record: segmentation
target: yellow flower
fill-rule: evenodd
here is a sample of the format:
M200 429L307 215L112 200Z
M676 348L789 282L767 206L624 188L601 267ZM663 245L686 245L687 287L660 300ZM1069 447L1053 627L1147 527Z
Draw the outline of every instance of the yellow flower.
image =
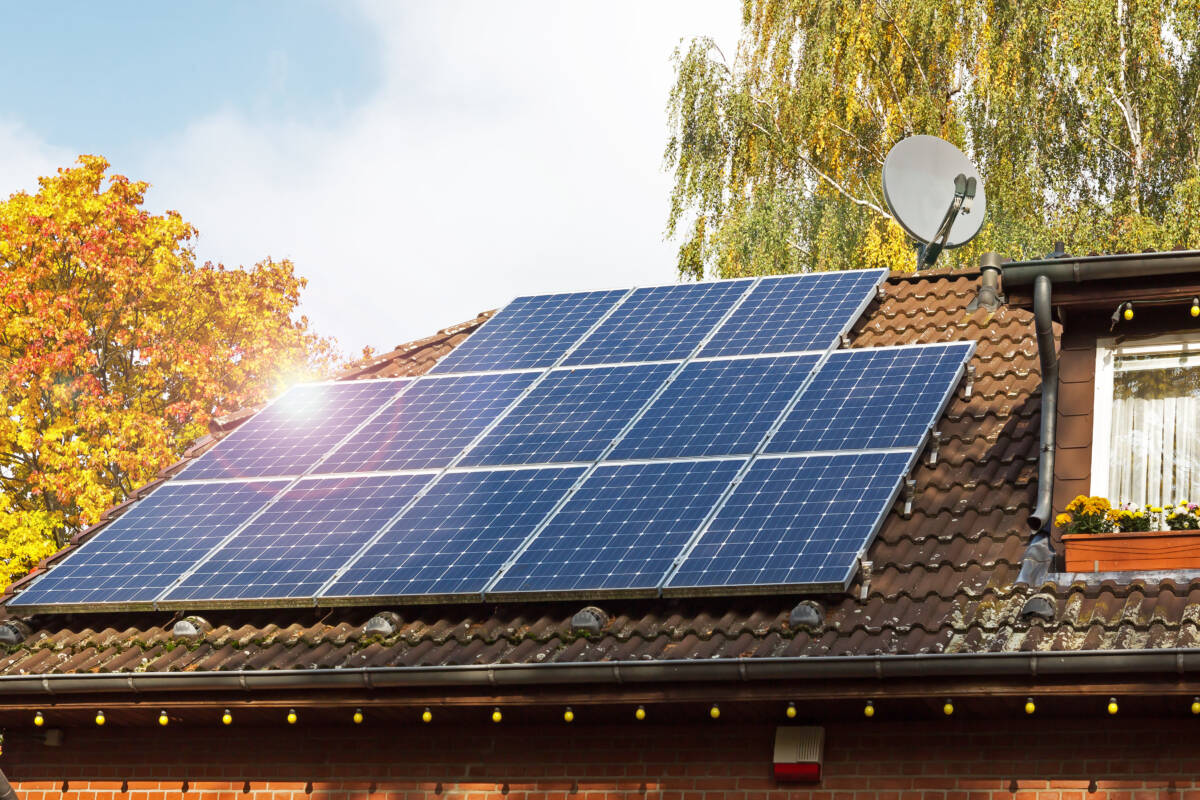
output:
M1058 515L1055 519L1055 524L1061 528L1065 528L1071 521L1071 515L1064 513Z

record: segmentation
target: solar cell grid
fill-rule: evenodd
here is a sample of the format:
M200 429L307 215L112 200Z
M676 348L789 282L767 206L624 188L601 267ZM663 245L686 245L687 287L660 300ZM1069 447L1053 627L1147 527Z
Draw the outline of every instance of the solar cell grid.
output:
M333 384L308 384L294 387L245 423L182 471L180 479L223 479L228 478L294 476L302 474L326 455L348 434L397 395L410 381L400 380L362 381Z
M694 533L698 529L743 463L740 459L610 465L600 465L496 583L488 593L654 589Z
M597 364L679 359L688 356L729 310L752 283L747 280L741 280L654 287L637 289L564 361L565 365Z
M512 465L563 462L582 462L596 459L659 388L675 368L673 364L640 364L626 366L555 370L523 399L459 462L463 465Z
M547 367L553 364L626 294L627 290L602 291L521 297L506 306L435 365L430 373L468 372Z
M848 330L868 303L872 292L886 278L887 270L857 270L849 272L830 272L762 279L745 300L713 336L700 353L704 357L826 350L835 344L840 334Z
M957 342L948 344L895 348L873 348L834 352L809 384L767 447L768 453L866 449L895 447L918 448L939 413L973 349L973 342Z
M849 578L883 514L887 511L913 456L909 451L884 453L799 456L759 459L748 472L666 585L670 588L756 587L813 584L841 588Z
M326 459L316 471L322 473L436 468L446 466L535 380L536 372L421 378L383 412L372 420Z
M746 454L753 451L803 383L818 360L816 355L694 362L687 365L610 455L608 459L678 458Z
M323 594L327 597L351 597L479 594L503 564L569 490L585 469L581 467L551 467L531 469L448 472L374 544L352 563L343 575Z
M207 601L297 598L310 598L433 477L428 474L302 480L163 598L168 601L193 600Z
M286 480L221 484L168 484L161 486L80 546L77 550L9 602L9 606L68 604L149 603L232 531L249 519L287 484Z

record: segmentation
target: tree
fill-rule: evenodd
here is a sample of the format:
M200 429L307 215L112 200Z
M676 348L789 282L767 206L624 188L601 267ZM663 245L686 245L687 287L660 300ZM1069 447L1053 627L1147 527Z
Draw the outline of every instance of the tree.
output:
M98 520L99 514L151 478L205 432L212 416L263 401L290 381L328 371L334 357L333 343L309 332L306 318L293 316L304 284L288 261L264 261L247 270L195 264L190 242L197 232L174 211L157 216L142 208L146 184L106 173L109 165L103 158L84 155L76 166L42 179L37 194L18 193L0 204L0 398L6 410L0 421L0 586L61 546L66 535Z
M676 78L668 105L672 133L664 159L675 175L666 232L682 239L677 262L682 276L757 274L858 267L912 268L913 250L883 203L878 179L886 153L898 140L914 134L936 134L957 144L976 162L986 181L989 210L985 228L970 246L943 254L941 265L973 265L981 251L993 249L1019 259L1044 255L1057 239L1077 253L1200 245L1200 156L1196 131L1200 91L1200 1L1049 0L1001 4L992 0L744 0L742 36L731 59L706 38L676 50Z

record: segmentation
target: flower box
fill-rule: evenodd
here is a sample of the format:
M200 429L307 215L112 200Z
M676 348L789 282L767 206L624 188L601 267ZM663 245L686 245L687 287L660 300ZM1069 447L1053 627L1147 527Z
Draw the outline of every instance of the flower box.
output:
M1160 531L1128 533L1067 534L1063 536L1067 572L1141 571L1179 569L1200 569L1200 530Z

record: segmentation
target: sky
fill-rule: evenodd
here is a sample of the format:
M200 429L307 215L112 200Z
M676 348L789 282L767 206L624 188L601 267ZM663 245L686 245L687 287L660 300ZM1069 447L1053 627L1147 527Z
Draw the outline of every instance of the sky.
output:
M85 153L105 156L117 172L152 184L146 202L155 212L173 208L199 229L196 259L234 266L287 257L309 281L300 311L351 355L367 344L383 351L503 305L518 295L675 282L675 243L663 237L670 183L661 161L668 134L666 110L675 47L694 36L711 36L729 53L738 39L739 0L657 0L653 2L331 2L21 3L5 10L10 35L0 53L0 196L36 188L37 179Z

